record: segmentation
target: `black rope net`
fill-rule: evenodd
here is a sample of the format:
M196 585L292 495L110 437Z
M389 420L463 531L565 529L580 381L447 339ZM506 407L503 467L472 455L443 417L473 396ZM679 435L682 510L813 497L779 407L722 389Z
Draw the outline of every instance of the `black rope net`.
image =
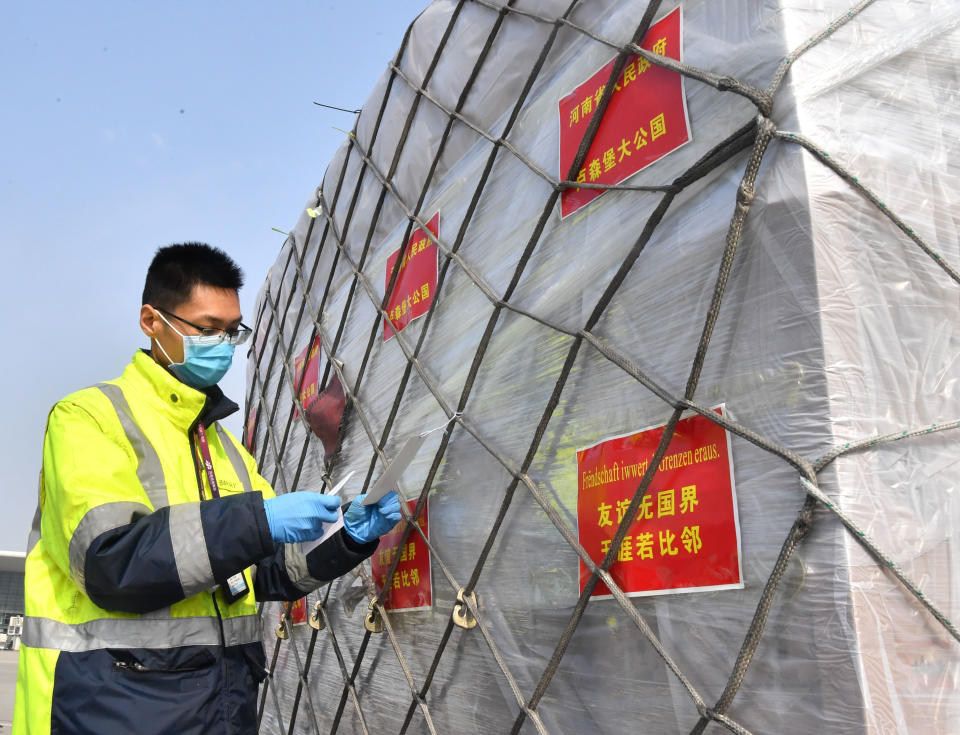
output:
M948 2L770 3L441 0L416 19L283 248L261 292L248 371L246 441L277 492L328 489L352 471L344 496L367 491L410 438L432 429L399 483L407 519L368 564L292 605L262 605L269 674L260 691L263 733L550 732L952 732L960 728L958 525L956 442L958 325L957 127L960 8ZM640 536L665 472L681 486L685 471L670 458L693 416L723 430L735 479L740 584L682 594L641 595L618 570L641 557ZM655 439L627 494L598 517L584 515L580 449L652 427ZM642 118L621 99L651 71L681 82L682 117ZM689 118L689 142L633 171L629 157L682 123ZM708 536L655 542L647 559L711 551ZM436 254L435 279L409 286L414 260ZM660 42L660 22L678 15L683 51ZM622 144L612 153L599 142L623 129ZM599 547L585 529L607 526Z

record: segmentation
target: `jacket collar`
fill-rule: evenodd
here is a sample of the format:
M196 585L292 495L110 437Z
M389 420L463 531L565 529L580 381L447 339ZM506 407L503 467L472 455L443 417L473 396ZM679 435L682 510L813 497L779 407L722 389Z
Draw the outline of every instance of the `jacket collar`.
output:
M138 350L123 374L123 380L133 388L137 399L142 399L149 403L152 409L186 432L194 426L198 419L202 421L205 427L238 411L238 405L226 396L218 386L198 390L181 382L167 370L156 362L147 350Z

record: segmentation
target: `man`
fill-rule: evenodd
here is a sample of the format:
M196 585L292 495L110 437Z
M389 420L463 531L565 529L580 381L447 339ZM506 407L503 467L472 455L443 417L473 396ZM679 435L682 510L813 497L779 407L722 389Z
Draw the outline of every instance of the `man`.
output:
M367 507L355 500L344 514L344 528L305 555L298 542L320 538L324 524L338 519L339 498L308 491L276 496L242 446L217 422L238 409L216 385L230 366L235 345L243 343L251 331L242 323L238 297L243 275L226 253L192 242L159 249L147 273L139 324L152 346L136 353L120 378L72 394L55 405L47 419L38 507L30 538L26 566L26 615L19 664L13 732L18 735L256 733L256 686L266 675L257 601L292 600L350 570L373 553L381 536L401 518L396 492Z

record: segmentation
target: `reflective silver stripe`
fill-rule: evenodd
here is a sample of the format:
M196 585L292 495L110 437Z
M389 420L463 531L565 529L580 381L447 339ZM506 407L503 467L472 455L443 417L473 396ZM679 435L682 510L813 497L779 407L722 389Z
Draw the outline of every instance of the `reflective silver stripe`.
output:
M290 580L297 588L306 593L315 590L324 583L310 576L306 556L302 551L299 543L284 544L284 551L285 569Z
M132 523L139 518L152 512L149 507L141 503L125 501L117 501L92 507L81 519L70 540L68 554L71 574L79 586L85 590L85 564L87 552L93 541L104 532Z
M224 641L226 646L232 646L250 643L260 643L263 639L262 621L259 615L249 615L223 619Z
M41 469L38 479L38 501L37 506L28 537L26 554L29 555L41 538L41 528L42 514L40 504L40 499L42 495L43 473Z
M221 444L240 481L243 486L245 492L252 492L253 489L251 479L246 465L237 449L230 438L222 427L218 423L215 424L217 433Z
M40 506L37 506L28 537L26 554L29 555L41 538L41 522L42 518Z
M171 606L167 606L157 610L141 613L140 617L144 619L166 619L171 617Z
M112 403L127 439L132 446L138 460L137 476L155 510L168 505L166 487L162 467L157 453L133 418L132 413L121 389L114 384L103 383L96 385Z
M220 634L217 619L213 616L165 619L125 618L103 618L73 625L47 618L26 617L24 621L22 644L32 648L42 648L73 652L81 652L107 648L170 648L194 645L220 645ZM260 642L262 638L262 627L257 614L223 619L224 641L229 646Z
M169 506L169 530L177 569L185 596L189 597L211 587L215 582L205 540L201 517L200 502L194 502Z

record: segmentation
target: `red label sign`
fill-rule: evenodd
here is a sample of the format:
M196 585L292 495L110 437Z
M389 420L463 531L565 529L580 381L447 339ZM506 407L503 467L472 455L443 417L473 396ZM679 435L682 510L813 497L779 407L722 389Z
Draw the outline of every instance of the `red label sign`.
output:
M387 311L390 322L398 333L413 320L427 313L435 295L438 273L438 254L436 244L430 240L422 228L417 228L408 241L395 285L387 304ZM388 257L386 265L385 288L389 286L395 263L400 252L398 249ZM427 228L435 237L439 237L439 211L427 224ZM390 339L394 333L389 324L384 319L383 336L384 342Z
M244 428L244 446L250 454L255 454L255 442L256 438L255 434L257 415L258 411L256 405L254 405L247 417Z
M248 375L255 375L265 344L269 325L266 320L262 321L258 319L253 334L253 344L248 354ZM255 454L256 438L255 434L257 414L257 404L255 396L259 395L255 389L250 402L253 407L247 417L244 428L244 444L250 454ZM255 382L253 387L258 388Z
M285 612L289 610L290 618L290 622L294 625L299 625L307 622L307 615L306 598L304 597L292 602L286 602L282 603L280 614L280 622L282 623Z
M739 525L736 504L734 476L727 431L699 414L680 421L673 438L609 572L626 594L636 596L672 592L742 588ZM578 452L578 539L593 560L600 564L607 552L618 527L664 432L663 426L609 439ZM580 560L580 592L584 589L591 572ZM599 582L591 596L611 596L606 584Z
M321 342L319 334L295 359L294 385L298 387L298 401L314 434L320 438L324 448L324 457L329 460L335 453L339 445L341 423L346 405L345 393L339 381L337 374L333 373L323 391L318 391L320 376ZM294 411L298 410L295 403Z
M373 576L381 592L387 583L386 576L395 558L399 556L400 560L391 583L392 587L389 598L385 604L386 609L397 612L430 609L432 605L432 586L429 550L423 539L415 530L411 532L405 544L400 545L407 521L400 521L391 532L381 537L380 544L371 560ZM426 502L418 519L418 523L428 539L428 510ZM406 502L411 515L416 509L417 500Z
M318 399L320 344L320 338L318 334L310 345L304 348L295 359L295 368L294 385L298 390L298 402L305 412L309 413L310 408Z
M690 131L682 75L651 63L637 54L629 56L625 69L615 84L614 92L583 164L576 176L576 181L602 184L617 184L690 141ZM611 74L615 60L611 61L559 101L559 174L562 179L569 173L582 139ZM678 8L651 26L640 47L677 60L682 58L682 16ZM564 189L561 198L561 217L568 216L602 194L602 189Z

